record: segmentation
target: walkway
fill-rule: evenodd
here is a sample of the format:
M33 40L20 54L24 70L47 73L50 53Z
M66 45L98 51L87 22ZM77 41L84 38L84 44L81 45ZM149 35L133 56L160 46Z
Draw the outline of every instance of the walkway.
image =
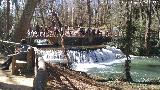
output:
M23 75L19 76L16 76L11 74L11 70L5 70L7 71L0 70L0 90L32 90L33 84L33 76L31 77L32 76L28 77ZM4 63L3 62L3 57L4 56L0 55L0 64Z

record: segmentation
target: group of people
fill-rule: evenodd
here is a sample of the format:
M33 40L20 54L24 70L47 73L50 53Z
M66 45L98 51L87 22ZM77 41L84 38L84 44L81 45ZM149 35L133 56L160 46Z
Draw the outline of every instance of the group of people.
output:
M80 35L90 35L88 36L93 35L99 35L97 36L102 35L102 32L98 29L93 29L89 28L85 30L85 28L80 28L79 31Z
M30 29L28 31L28 36L33 37L45 37L54 36L63 35L66 28L67 27L63 28L49 26L45 26L41 25L41 26L38 24L37 23L35 27L30 27Z
M74 29L70 28L67 26L66 25L62 27L58 27L54 26L55 27L51 26L45 26L41 25L41 26L38 24L37 23L34 27L30 27L30 29L28 31L28 36L31 37L43 37L62 36L62 35L69 36L75 36L79 35L77 36L88 35L102 35L102 31L98 30L100 29L95 29L89 28L87 29L80 27L73 30Z

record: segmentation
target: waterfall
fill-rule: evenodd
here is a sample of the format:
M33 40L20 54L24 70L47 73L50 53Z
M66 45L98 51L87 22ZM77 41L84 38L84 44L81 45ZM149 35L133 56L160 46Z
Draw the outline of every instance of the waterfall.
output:
M103 47L105 48L95 49L94 50L88 49L83 50L76 48L68 49L67 51L67 55L70 61L71 62L76 65L81 64L98 64L107 63L107 64L114 61L118 61L120 59L124 58L124 55L121 50L114 47ZM62 64L65 59L64 54L62 50L51 49L47 48L49 49L42 49L39 51L44 60L50 62L61 62L62 62Z
M125 56L120 49L118 49L114 47L104 47L104 48L92 50L68 50L68 55L70 59L71 60L73 61L72 68L73 69L79 71L84 71L86 72L92 68L106 68L106 66L110 65L116 63L120 63L125 61L125 57L124 59Z
M76 50L69 50L68 52L68 56L70 59L72 61L76 63L96 63L107 62L112 61L118 59L120 59L124 57L124 55L121 51L120 49L116 49L115 47L110 47L108 48L104 48L93 50L79 51L81 50L74 51Z

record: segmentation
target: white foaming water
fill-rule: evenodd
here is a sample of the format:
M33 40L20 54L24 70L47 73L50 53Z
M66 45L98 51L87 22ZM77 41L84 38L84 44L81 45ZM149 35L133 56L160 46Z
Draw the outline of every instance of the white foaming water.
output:
M104 48L95 50L85 51L72 51L72 50L68 52L70 56L69 55L70 59L71 60L75 62L71 65L73 66L72 68L77 71L83 71L85 72L92 68L106 68L108 65L108 69L110 64L111 65L115 63L121 63L125 61L124 55L120 49L116 49L115 47L107 47L109 48ZM70 55L71 54L73 55ZM76 58L73 58L74 57Z
M115 60L124 58L124 54L122 53L120 49L110 48L101 48L103 49L92 50L80 51L76 50L78 51L70 50L68 52L68 57L69 57L71 61L73 61L77 63L96 63L107 62Z
M70 62L73 62L72 66L74 67L71 67L75 70L80 71L86 71L90 69L91 68L106 68L107 65L111 65L115 63L120 63L125 61L124 55L120 49L116 49L115 47L107 47L105 48L93 50L84 50L86 51L80 50L69 50L67 51L67 55L69 58ZM65 59L64 55L62 50L52 50L54 49L50 50L49 49L47 50L41 50L40 52L42 56L45 61L54 62L63 62Z

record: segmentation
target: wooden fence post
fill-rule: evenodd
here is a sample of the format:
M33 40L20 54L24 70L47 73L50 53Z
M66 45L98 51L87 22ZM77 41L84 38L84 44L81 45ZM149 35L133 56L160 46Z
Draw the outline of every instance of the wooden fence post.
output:
M14 76L17 72L16 61L16 55L13 55L12 60L12 73Z
M34 70L34 64L35 60L34 62L35 57L35 53L34 48L30 48L28 53L27 56L27 69L29 72L33 72Z

